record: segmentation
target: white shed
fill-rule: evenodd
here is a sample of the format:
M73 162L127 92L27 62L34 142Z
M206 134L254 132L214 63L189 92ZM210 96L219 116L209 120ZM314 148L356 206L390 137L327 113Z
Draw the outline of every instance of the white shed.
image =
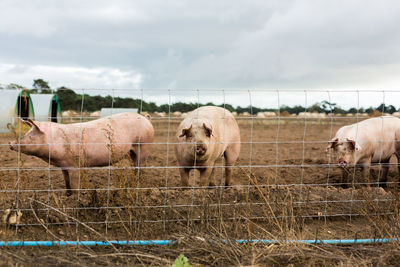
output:
M25 119L29 118L34 119L34 115L35 115L33 106L29 92L25 90L12 90L0 89L0 132L8 132L7 123L16 124L19 117Z
M57 95L55 94L30 94L35 111L35 120L40 121L44 121L61 122L61 110Z
M100 116L101 118L115 114L123 113L126 112L130 112L137 113L138 111L138 109L136 108L102 108L100 112Z

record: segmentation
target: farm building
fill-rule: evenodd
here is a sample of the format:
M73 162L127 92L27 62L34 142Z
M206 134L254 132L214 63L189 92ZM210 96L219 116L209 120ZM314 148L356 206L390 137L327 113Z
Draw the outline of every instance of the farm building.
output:
M100 116L101 118L115 114L127 112L131 112L136 113L138 112L138 109L134 108L102 108L100 112Z
M30 94L35 111L35 120L40 121L62 122L61 121L61 109L59 101L57 94Z
M8 132L7 124L10 123L15 124L18 117L20 117L24 119L31 118L33 119L35 115L32 101L31 96L28 91L24 90L8 90L4 89L0 91L1 96L0 101L0 132Z

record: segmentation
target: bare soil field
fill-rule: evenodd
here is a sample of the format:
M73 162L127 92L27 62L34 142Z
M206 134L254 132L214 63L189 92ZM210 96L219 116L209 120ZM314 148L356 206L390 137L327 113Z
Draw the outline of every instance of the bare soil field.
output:
M122 253L129 254L134 263L161 265L167 264L182 251L194 257L197 264L213 264L212 259L202 260L211 248L203 242L196 250L194 237L205 238L250 239L330 239L397 237L399 230L399 203L397 161L392 158L387 188L378 187L380 171L379 166L374 167L370 181L363 181L359 170L349 169L349 183L346 189L341 183L341 171L325 151L327 144L339 127L355 122L350 118L302 119L282 118L278 121L273 119L238 118L242 145L239 159L234 168L232 184L229 188L223 188L223 159L218 163L213 174L213 181L217 186L210 188L199 188L199 173L191 171L190 187L182 188L174 152L175 131L181 119L154 118L155 138L152 152L143 168L135 175L130 161L126 159L108 168L81 168L81 190L68 198L65 194L65 184L60 170L37 158L10 151L7 143L14 138L11 134L0 134L0 212L4 213L5 209L19 210L23 213L18 226L2 224L0 235L1 241L16 240L101 240L182 239L181 243L174 248L163 249L154 247L144 248L118 248L118 253L104 248L81 251L77 248L33 249L26 248L19 253L9 248L1 250L0 260L15 259L15 263L27 263L28 258L39 260L45 256L47 263L71 264L71 259L84 257L87 261L77 262L72 259L73 264L129 263ZM231 261L213 259L217 265L230 265L267 263L279 265L286 263L276 254L265 254L266 247L251 246L247 250L241 246L229 244L228 252L221 259L235 258ZM356 262L357 257L364 260L373 254L375 258L369 263L377 263L380 257L371 246L327 249L327 255L338 253L349 261L327 258L321 264ZM321 256L319 249L313 246L282 245L295 255L293 264L311 264L313 255ZM398 249L396 245L375 246L395 252L387 256L398 258ZM268 245L269 251L275 253L282 252L282 246ZM261 255L259 261L247 255L248 251ZM153 258L149 255L165 256L165 261ZM301 253L310 251L310 259ZM54 254L61 258L48 258Z

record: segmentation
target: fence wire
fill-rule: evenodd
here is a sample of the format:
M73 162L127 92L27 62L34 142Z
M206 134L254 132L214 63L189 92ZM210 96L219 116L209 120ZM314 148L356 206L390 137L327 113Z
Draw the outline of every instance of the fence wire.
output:
M400 152L396 132L400 138L400 122L395 121L385 109L388 104L395 107L400 91L388 91L356 90L352 91L314 90L186 90L99 90L83 89L74 91L81 95L80 106L73 110L64 110L61 123L33 122L39 127L42 143L38 143L29 128L35 128L29 123L22 123L18 116L12 117L15 127L13 132L0 134L1 163L0 168L0 209L3 223L10 233L3 238L26 240L57 239L99 239L103 236L115 239L131 238L144 239L168 237L185 229L193 231L215 231L233 238L262 238L274 236L311 238L315 235L332 237L341 239L355 235L361 238L396 236L398 232L399 175L397 157ZM176 110L179 102L192 104L198 108L211 102L226 109L223 116L213 115L222 125L213 125L221 136L235 135L234 130L225 124L230 108L241 106L240 112L232 111L240 130L240 142L209 138L207 151L220 146L230 146L240 143L240 154L234 165L226 167L226 154L223 150L214 161L208 161L199 167L197 154L192 152L197 170L190 170L189 185L182 185L181 172L195 167L177 162L177 146L194 144L177 138L183 129L179 124L187 117L197 121L205 120L198 113ZM109 103L103 107L120 112L122 107L116 102L123 98L129 98L124 105L131 108L133 101L142 117L136 118L137 126L130 119L112 116L116 121L112 122L97 111L89 111L90 96L100 95L108 96ZM133 141L116 140L114 136L128 136L129 130L139 126L141 120L150 120L154 130L154 140L149 142L140 134ZM355 124L347 142L332 143L338 131L344 131L342 127ZM77 186L68 196L64 179L64 173L77 174ZM372 117L381 121L368 132L359 123ZM200 172L212 168L210 185L201 185ZM61 124L64 130L74 125L79 128L78 134L60 135L57 131ZM225 185L225 173L232 169L233 177L229 185ZM118 147L132 146L125 155L118 155ZM146 158L141 158L144 144L152 148ZM351 140L360 143L363 148L350 150ZM347 151L348 160L346 168L338 166ZM66 166L58 162L72 157L74 164ZM335 147L344 143L346 152L336 153ZM159 104L157 111L147 109L152 101ZM288 113L288 107L299 106L296 113ZM353 113L346 113L338 107L353 108ZM93 128L90 121L103 120ZM28 150L36 150L35 155L24 154ZM368 115L364 109L380 106L371 111ZM370 165L366 164L368 156L373 159ZM8 144L15 140L13 151ZM330 151L325 151L330 144L334 144ZM106 155L100 149L107 147ZM400 117L396 111L392 116Z

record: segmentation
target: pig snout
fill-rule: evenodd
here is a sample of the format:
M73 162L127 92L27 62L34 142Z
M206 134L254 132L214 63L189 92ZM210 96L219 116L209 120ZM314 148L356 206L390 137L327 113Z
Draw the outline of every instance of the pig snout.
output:
M14 140L13 142L9 142L9 146L10 150L17 151L18 151L16 144L16 143Z
M202 156L206 153L207 149L206 145L204 144L197 144L196 147L196 153L198 156Z
M338 165L339 167L343 167L343 168L347 166L347 161L345 159L341 158L338 160Z

